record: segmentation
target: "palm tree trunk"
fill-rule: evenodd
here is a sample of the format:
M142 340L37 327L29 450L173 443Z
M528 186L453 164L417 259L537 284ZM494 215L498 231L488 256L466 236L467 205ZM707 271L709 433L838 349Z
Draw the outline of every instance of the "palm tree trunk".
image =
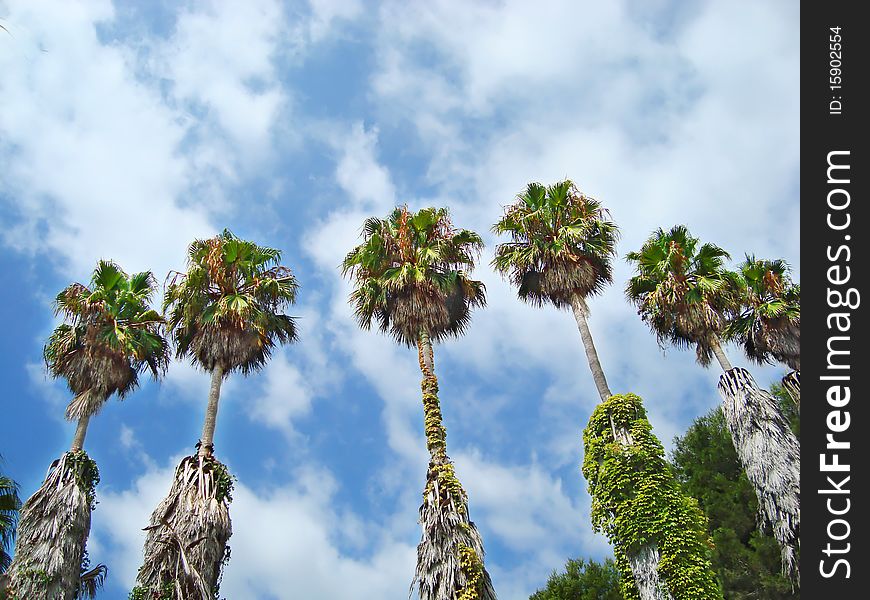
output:
M175 596L191 600L210 600L214 598L220 582L223 567L229 556L228 541L232 534L229 506L231 499L230 476L225 466L210 455L186 456L177 468L170 492L152 513L144 545L144 559L137 575L136 591L143 597L160 597L167 586L172 586Z
M14 598L71 600L75 597L79 582L82 560L90 529L93 497L93 490L88 488L93 482L83 481L81 468L89 458L82 452L79 456L69 451L53 464L43 484L25 503L20 514L15 556L8 572L8 587Z
M427 332L421 332L417 343L420 368L423 376L422 385L426 442L430 457L426 484L419 512L422 535L417 548L417 564L412 585L418 587L420 600L453 600L457 598L472 600L496 600L496 595L489 575L483 564L484 552L482 539L474 523L469 519L467 495L455 474L453 465L446 452L446 436L438 395L438 383L434 371L434 355L430 337Z
M733 368L733 366L730 362L727 356L722 348L719 339L714 337L714 341L711 345L712 350L723 371L727 372Z
M627 558L641 600L674 600L665 583L659 576L658 570L660 559L660 553L655 543L642 546L635 552L627 553ZM610 423L615 438L624 449L630 447L634 441L629 431L624 427L617 428L614 424L612 415L609 415Z
M664 581L659 576L658 569L661 557L658 547L654 544L648 544L643 546L636 552L627 557L632 572L634 576L634 582L641 600L674 600Z
M90 418L90 415L85 415L79 418L70 451L74 452L82 450L88 427Z
M224 370L223 366L218 365L212 370L208 403L197 454L183 459L177 468L170 492L152 513L143 550L144 559L137 575L137 587L133 590L148 595L158 595L170 584L179 596L193 600L210 600L216 594L224 565L229 557L228 541L232 534L229 506L232 499L232 478L226 467L213 456L213 442Z
M597 389L602 401L606 401L612 394L607 383L606 378L597 353L591 333L588 326L588 307L584 299L578 294L574 294L571 299L571 304L584 347L591 372Z
M761 520L770 526L780 546L783 569L787 576L799 581L799 567L798 562L800 515L800 448L799 443L781 412L778 401L768 392L759 388L749 372L741 368L733 368L720 376L718 388L723 400L723 413L739 459L757 495Z
M422 385L424 413L424 422L426 441L431 461L438 464L443 464L449 460L446 453L446 431L443 425L443 419L437 394L438 390L437 378L434 372L434 353L429 335L423 331L418 342L418 359L423 376Z
M659 579L658 570L660 556L657 547L648 545L641 548L637 552L627 556L641 600L673 600L663 582ZM575 293L570 300L593 379L602 402L608 400L612 395L588 325L588 307L583 297ZM623 427L616 428L612 415L608 417L614 438L624 447L633 445L633 439L629 431Z
M211 382L207 408L200 442L199 453L200 456L212 456L214 447L213 441L219 404L220 394L224 370L221 365L216 365L211 374Z
M723 401L723 414L740 462L758 497L760 521L770 525L780 546L783 572L793 580L799 582L799 568L797 557L799 546L800 504L799 466L800 462L800 444L780 410L778 401L768 391L760 389L749 372L742 368L734 368L728 360L718 341L715 337L711 347L724 372L719 379L718 388Z

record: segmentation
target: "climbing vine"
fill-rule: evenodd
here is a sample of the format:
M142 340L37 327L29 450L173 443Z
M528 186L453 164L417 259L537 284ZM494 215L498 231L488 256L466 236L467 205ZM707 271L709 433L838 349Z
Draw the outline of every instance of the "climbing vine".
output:
M473 548L466 546L461 546L459 550L459 559L460 567L466 578L466 584L462 591L458 595L457 600L477 600L479 597L479 588L482 581L483 573L483 564L477 553Z
M479 535L468 520L468 504L467 495L456 475L454 467L446 453L446 430L443 423L438 393L438 381L431 369L431 358L427 365L424 355L427 351L423 342L418 345L420 367L424 377L421 384L424 412L424 426L427 445L431 457L420 520L425 521L424 513L427 506L436 513L434 517L444 525L450 523L461 533L457 536L451 535L455 544L456 560L461 576L456 579L458 588L454 590L454 600L480 600L483 589L491 586L481 556L473 545L476 538L479 542Z
M99 471L96 462L88 456L84 450L77 451L71 451L67 453L67 459L70 471L72 472L78 486L85 493L92 511L96 508L96 488L100 481Z
M174 600L176 597L174 582L170 581L163 584L163 585L159 590L153 591L141 586L135 586L128 596L128 600Z
M640 398L634 394L613 395L595 409L583 434L585 453L582 469L592 497L592 523L596 531L603 532L613 544L621 577L622 592L626 600L639 600L628 558L646 545L655 544L660 552L658 572L675 600L699 600L722 599L722 592L711 565L712 543L707 533L707 522L696 501L683 493L665 457L662 445L653 434ZM614 438L614 428L627 430L632 441L629 446Z
M215 497L218 502L225 500L228 502L232 502L232 493L234 488L235 476L231 475L225 465L215 459L211 459L210 462L213 473L213 477L215 485Z

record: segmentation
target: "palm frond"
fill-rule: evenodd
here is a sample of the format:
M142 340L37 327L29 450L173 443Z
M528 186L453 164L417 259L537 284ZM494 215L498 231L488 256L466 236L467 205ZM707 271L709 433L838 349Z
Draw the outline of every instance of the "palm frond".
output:
M82 572L80 576L78 589L76 593L76 600L88 599L89 600L96 598L98 591L102 589L105 583L105 580L108 574L108 568L103 564L98 564L96 567L90 568Z
M739 275L725 268L725 261L730 257L724 249L709 243L699 245L699 240L691 236L686 226L678 225L667 231L660 228L653 232L640 250L627 253L626 260L636 266L636 274L627 283L625 291L627 299L637 308L639 314L655 334L661 347L671 344L681 347L695 346L698 363L707 366L713 357L712 349L719 336L723 334L730 318L737 313L742 290Z
M468 274L474 267L483 245L482 239L474 232L453 227L446 209L424 208L414 214L405 207L397 207L387 219L370 218L362 225L363 242L347 254L340 267L343 275L353 279L355 286L350 298L357 320L362 327L369 328L374 324L398 342L410 346L415 345L421 331L425 331L436 341L463 333L470 322L472 310L486 305L485 287L481 282L471 279Z
M56 328L45 345L43 355L49 374L64 378L75 397L67 412L68 418L75 419L95 414L113 393L123 397L138 386L138 373L148 369L156 379L163 374L168 365L169 353L163 334L163 318L149 306L157 284L151 271L128 276L116 263L101 260L94 271L90 288L75 282L59 293L55 301L56 313L64 316L65 322Z
M741 344L747 357L760 364L778 361L796 370L800 370L800 286L791 282L789 265L782 259L763 260L747 255L745 261L738 267L741 287L740 312L731 319L725 331L727 337Z
M6 476L0 475L0 574L5 573L11 562L11 550L15 537L21 503L18 484Z
M297 335L295 319L281 312L295 301L299 286L291 270L280 264L281 251L237 238L227 230L220 234L207 240L195 240L188 249L188 267L185 273L172 273L167 279L164 303L168 329L172 336L178 358L186 358L210 371L219 364L226 373L237 370L245 374L258 370L267 363L276 344L295 342Z
M492 228L493 233L510 235L510 241L497 245L492 266L516 287L520 298L535 305L550 303L558 307L569 307L574 294L584 298L601 292L612 280L612 260L619 235L618 227L610 220L609 212L596 200L581 193L569 179L547 187L531 182L513 204L505 208L503 216Z

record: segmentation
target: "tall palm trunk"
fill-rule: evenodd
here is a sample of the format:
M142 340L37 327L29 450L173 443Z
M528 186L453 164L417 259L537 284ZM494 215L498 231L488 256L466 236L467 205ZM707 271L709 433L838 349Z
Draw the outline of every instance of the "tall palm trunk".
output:
M714 337L713 343L711 344L711 348L721 367L724 372L730 371L733 367L724 351L718 338Z
M606 401L612 394L607 383L605 375L598 356L590 330L588 326L588 308L583 297L575 293L571 299L571 303L573 311L581 337L593 379L602 401Z
M422 504L419 511L422 536L417 549L417 566L411 587L417 584L420 600L497 600L490 578L483 564L484 552L481 536L473 522L469 520L467 495L455 474L453 465L446 452L446 431L443 425L438 392L438 383L434 371L434 356L430 336L422 331L417 344L420 368L423 375L422 384L425 432L430 458Z
M207 408L200 443L199 453L201 456L213 455L213 443L221 389L223 377L225 371L221 365L216 365L211 374L211 382Z
M642 600L667 600L671 598L664 585L659 579L658 574L659 553L657 548L653 545L643 547L627 557L639 592ZM602 402L607 401L612 395L588 325L588 307L583 297L576 293L571 296L571 304L593 379ZM624 447L630 447L633 442L630 432L625 427L616 427L612 415L608 415L614 438Z
M82 561L90 528L94 497L94 488L99 478L95 464L83 450L66 452L53 463L43 484L25 503L20 514L15 557L8 571L8 586L12 598L71 600L75 597L79 583Z
M144 559L137 576L137 590L159 594L168 586L180 597L192 600L212 600L218 590L224 564L229 556L228 541L233 532L229 512L233 483L227 467L213 457L213 442L222 381L225 371L219 364L212 370L209 397L201 437L196 454L183 459L177 468L170 492L152 513L144 546Z
M89 423L90 415L83 415L78 421L72 444L70 450L73 452L82 450L86 435Z
M798 562L800 515L800 444L780 410L778 401L768 391L760 389L749 372L742 368L732 368L718 343L712 347L725 372L720 376L718 388L723 401L723 412L737 455L757 495L761 520L770 526L780 546L783 571L790 578L799 582L799 567Z

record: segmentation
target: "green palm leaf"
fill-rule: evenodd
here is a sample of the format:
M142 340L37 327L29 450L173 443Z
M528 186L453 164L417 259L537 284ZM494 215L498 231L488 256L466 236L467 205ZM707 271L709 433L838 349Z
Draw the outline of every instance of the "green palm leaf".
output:
M789 365L792 369L800 370L800 286L791 281L789 265L781 259L762 260L748 254L739 267L742 293L740 300L740 310L729 323L725 333L727 337L741 344L747 357L759 363L770 363L777 361Z
M596 200L581 193L569 179L548 187L532 182L513 204L505 208L503 216L492 228L494 233L510 235L511 241L497 245L492 265L498 272L507 277L516 288L521 299L536 305L551 303L559 308L571 306L571 297L578 295L583 298L599 293L612 281L612 260L619 234L617 226L611 221L608 211Z
M18 485L12 479L0 474L0 574L5 573L11 562L11 546L14 541L21 503L18 493Z
M43 355L50 375L65 378L75 398L67 409L67 419L77 419L94 414L113 393L122 398L138 385L138 375L148 369L156 379L166 370L169 358L167 345L163 335L163 318L149 306L157 284L151 271L128 276L115 262L101 260L95 269L89 287L75 282L58 294L55 301L55 313L64 317L64 322L55 329L44 348Z
M395 209L387 219L368 218L362 229L364 241L348 253L341 265L343 275L352 277L356 285L350 297L358 321L362 327L369 328L375 323L399 342L409 346L416 346L421 332L426 332L435 341L462 334L470 322L471 310L486 305L485 287L480 281L472 280L467 273L473 269L483 244L479 235L469 230L457 229L451 224L447 209L425 208L413 214L406 206Z
M725 260L730 258L727 252L714 244L702 244L681 224L668 231L656 229L639 251L627 253L626 260L635 264L636 274L629 281L625 289L628 300L637 307L638 313L656 335L660 345L671 344L681 347L696 346L698 361L703 365L709 365L718 336L722 335L729 320L738 310L742 287L739 276L725 268Z
M297 334L295 319L279 312L296 301L298 284L290 269L279 264L281 257L280 251L237 238L227 229L214 238L193 241L188 250L188 270L184 273L173 273L168 277L164 303L168 330L172 335L178 358L187 358L211 372L219 364L225 374L237 369L244 374L258 370L266 364L276 344L295 341Z

